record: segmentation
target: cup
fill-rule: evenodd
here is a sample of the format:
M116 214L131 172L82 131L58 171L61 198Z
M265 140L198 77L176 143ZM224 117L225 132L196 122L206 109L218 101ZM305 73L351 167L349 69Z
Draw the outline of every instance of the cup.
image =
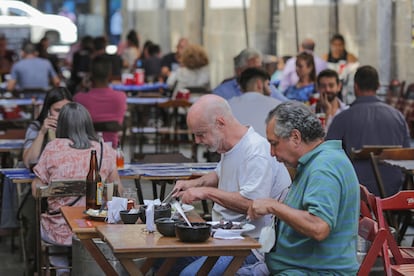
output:
M113 194L114 190L114 183L110 182L112 183L105 183L104 186L104 197L106 197L106 201L111 201L112 199Z
M135 84L138 85L143 85L144 83L145 73L144 69L136 69L135 72L134 76L135 80Z
M126 188L123 188L122 197L128 199L128 204L129 204L133 206L135 205L135 202L138 202L137 196L137 192L136 188L130 187ZM131 202L132 200L132 204Z
M317 113L316 115L319 119L321 123L323 128L327 127L326 126L326 114L324 113Z

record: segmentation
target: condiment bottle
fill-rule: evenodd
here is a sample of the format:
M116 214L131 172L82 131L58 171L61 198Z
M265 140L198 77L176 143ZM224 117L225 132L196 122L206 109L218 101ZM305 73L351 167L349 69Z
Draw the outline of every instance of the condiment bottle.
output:
M91 153L90 164L90 168L86 178L86 210L90 209L100 209L102 204L103 196L103 184L101 180L101 176L99 174L98 164L97 159L96 150L92 150Z
M117 168L119 169L123 169L124 167L124 155L120 145L118 145L116 155L116 160Z

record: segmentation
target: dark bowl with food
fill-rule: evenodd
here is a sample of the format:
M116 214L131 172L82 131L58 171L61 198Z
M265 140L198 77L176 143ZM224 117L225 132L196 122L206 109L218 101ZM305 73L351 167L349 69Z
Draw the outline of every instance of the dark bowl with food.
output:
M154 205L154 221L160 218L170 218L171 216L171 205L169 204L165 204L167 205ZM146 211L147 205L144 205L140 207L140 217L142 222L145 223L146 223Z
M181 221L177 219L167 218L160 218L156 220L155 221L156 227L157 229L162 235L170 237L174 237L176 236L175 231L175 225Z
M122 210L121 212L120 210L120 214L121 220L122 220L124 224L135 224L138 219L140 216L140 211L139 211L136 213L130 213L129 214L130 210Z
M206 241L210 237L211 229L211 225L206 223L192 223L192 227L190 227L187 223L183 222L182 222L175 224L175 231L176 235L181 241L186 242L202 242Z

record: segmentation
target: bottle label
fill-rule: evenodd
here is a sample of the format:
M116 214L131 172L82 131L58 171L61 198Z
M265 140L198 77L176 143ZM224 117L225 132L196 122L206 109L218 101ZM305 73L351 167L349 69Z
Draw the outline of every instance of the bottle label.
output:
M96 189L96 205L102 205L103 197L103 183L101 182L97 182Z

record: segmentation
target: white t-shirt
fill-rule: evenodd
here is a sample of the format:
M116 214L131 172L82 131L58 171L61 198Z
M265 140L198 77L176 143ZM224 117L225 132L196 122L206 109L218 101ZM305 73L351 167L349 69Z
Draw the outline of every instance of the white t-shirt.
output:
M253 127L249 127L248 131L236 145L229 151L221 155L221 160L218 164L216 171L219 178L218 189L230 192L239 192L244 197L252 200L262 198L270 198L278 199L283 192L282 201L287 189L291 185L291 180L288 172L284 164L277 162L275 158L270 155L270 145L267 140L254 131ZM228 209L214 202L212 217L214 221L222 220L240 221L245 219L246 215ZM271 223L271 216L268 215L251 222L256 226L256 230L246 233L253 237L258 237L262 228Z
M264 137L266 137L266 133L265 120L269 112L281 103L280 101L276 99L262 94L257 92L248 92L236 97L232 97L228 102L232 110L234 116L238 119L240 123L254 127L255 131Z

